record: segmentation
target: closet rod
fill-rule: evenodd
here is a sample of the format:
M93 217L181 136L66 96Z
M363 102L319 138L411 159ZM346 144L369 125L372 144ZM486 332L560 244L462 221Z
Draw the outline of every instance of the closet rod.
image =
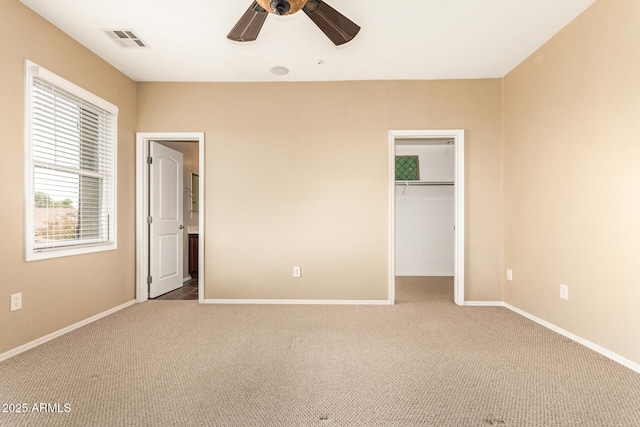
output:
M453 186L455 182L436 182L416 181L396 181L395 184L397 186Z

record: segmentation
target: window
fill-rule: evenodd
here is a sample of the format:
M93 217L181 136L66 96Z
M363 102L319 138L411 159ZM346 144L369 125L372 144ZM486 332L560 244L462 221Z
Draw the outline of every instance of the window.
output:
M25 177L26 197L26 261L116 249L116 137L118 108L113 105L35 64L26 61L26 143L25 147L26 171Z

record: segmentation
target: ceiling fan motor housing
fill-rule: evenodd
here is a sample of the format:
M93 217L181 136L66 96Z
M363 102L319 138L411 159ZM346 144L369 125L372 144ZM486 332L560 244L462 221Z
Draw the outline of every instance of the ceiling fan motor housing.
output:
M289 15L297 12L302 9L307 2L307 0L256 0L259 5L264 8L267 12L272 13L278 15Z

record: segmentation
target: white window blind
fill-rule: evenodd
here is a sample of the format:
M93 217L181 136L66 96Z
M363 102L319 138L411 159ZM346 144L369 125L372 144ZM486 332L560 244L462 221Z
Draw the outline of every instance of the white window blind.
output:
M28 134L29 178L28 199L31 206L27 234L29 240L27 259L36 259L90 252L115 248L116 222L115 210L116 206L116 127L117 115L88 100L85 91L57 77L48 79L52 74L34 65L36 72L28 80L29 107L30 113ZM64 87L58 85L62 80Z

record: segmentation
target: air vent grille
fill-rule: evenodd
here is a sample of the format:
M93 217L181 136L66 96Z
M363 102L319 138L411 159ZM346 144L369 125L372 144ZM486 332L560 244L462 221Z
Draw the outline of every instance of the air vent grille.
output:
M102 31L119 46L123 48L150 48L133 30L129 29L103 29Z

